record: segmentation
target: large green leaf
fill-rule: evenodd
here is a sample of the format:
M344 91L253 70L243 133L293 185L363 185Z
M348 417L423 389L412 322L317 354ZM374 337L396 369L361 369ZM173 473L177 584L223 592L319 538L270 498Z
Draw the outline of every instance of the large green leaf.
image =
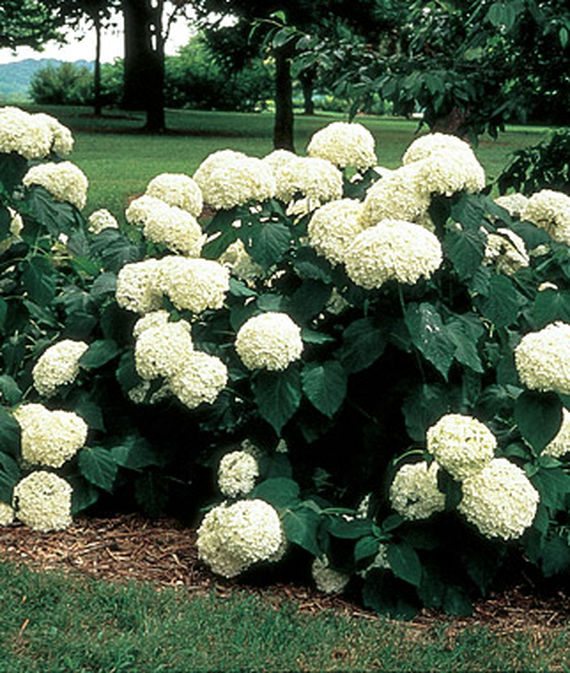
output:
M291 234L287 226L279 222L271 222L267 223L255 223L250 229L251 236L244 241L247 249L253 259L266 268L280 261L290 246L291 242Z
M322 312L325 305L331 294L331 287L319 281L309 279L304 281L300 286L292 295L290 299L290 308L289 312L292 318L299 323L305 323L310 319Z
M0 452L0 502L11 504L12 502L13 491L15 486L20 480L22 476L18 464L13 458L2 452Z
M25 158L15 153L0 153L0 182L7 194L11 194L15 187L20 183L28 168L28 163Z
M20 449L21 428L13 415L4 408L0 406L0 451L13 456L18 456Z
M111 454L116 463L122 467L136 471L151 466L155 466L163 464L164 460L152 446L142 437L134 435L130 435L122 438L120 443L116 444L111 450Z
M30 187L24 199L23 206L29 215L35 220L45 227L51 236L58 238L61 233L71 235L76 228L80 227L81 223L81 216L75 207L69 203L55 200L53 196L46 190L42 187L36 185ZM23 237L26 238L26 228L24 228Z
M548 289L538 293L535 299L532 309L532 317L535 328L540 329L546 325L558 320L568 323L570 323L570 291L566 290L562 291L552 289Z
M562 405L558 396L553 393L540 393L532 391L524 391L517 399L515 405L515 420L523 437L535 450L540 451L555 437L559 430L562 422Z
M445 236L444 243L444 251L446 255L451 261L459 278L463 280L472 277L479 267L483 258L486 244L486 237L484 233L478 229L469 229L467 230L454 228L448 231Z
M363 318L354 321L344 330L343 337L343 343L339 352L340 361L345 368L349 373L360 371L368 367L372 364L381 356L384 351L386 344L384 337L381 330L371 318Z
M257 485L252 492L252 497L259 498L264 500L278 509L286 507L290 508L299 503L299 497L300 489L298 484L292 479L281 477L274 477L266 480Z
M443 415L452 411L459 401L458 389L440 384L422 384L411 392L406 398L402 407L408 434L415 441L424 442L427 430Z
M294 365L282 372L272 372L260 371L254 376L252 385L257 406L261 415L273 428L279 434L284 425L289 421L299 407L302 395L301 386L301 379L299 371Z
M47 305L54 299L56 290L56 281L53 267L50 261L46 257L36 256L22 263L22 282L29 298L33 301L41 305Z
M456 201L451 207L450 215L453 220L463 225L465 229L475 230L479 230L484 221L485 213L485 197L481 195L461 194Z
M4 402L11 406L17 404L22 399L22 391L14 378L6 374L0 376L0 394Z
M566 573L570 568L570 547L567 540L556 534L555 536L547 540L544 544L542 551L541 565L544 575L548 577L562 573Z
M340 407L346 396L347 386L347 377L344 369L338 361L331 360L320 363L316 362L306 364L302 372L302 384L304 393L314 406L322 413L329 417L333 416Z
M559 466L554 468L541 468L530 479L540 495L541 504L551 509L565 509L566 502L567 498L570 494L570 476Z
M99 498L100 491L79 474L75 474L65 477L72 487L71 513L74 515L86 509L96 503Z
M92 238L91 248L94 254L99 257L108 271L118 273L125 264L139 261L144 256L140 246L130 242L128 238L116 229L109 228L104 230Z
M102 489L111 492L117 475L118 466L111 452L101 447L86 447L81 449L78 455L78 463L80 471L83 477L92 484Z
M388 544L387 557L391 569L394 574L401 579L417 587L420 585L422 576L422 567L418 555L412 546L404 542Z
M322 553L318 543L317 533L320 523L320 518L319 513L307 505L301 504L301 505L285 511L282 521L286 537L288 541L298 545L315 556L319 556Z
M86 369L95 369L101 367L111 361L119 354L120 349L114 340L108 339L104 339L93 342L79 360L81 366Z
M480 308L484 316L490 320L497 328L511 326L518 318L521 307L526 303L524 296L516 289L512 280L503 275L497 275L490 278L488 292L488 296L479 302Z
M455 346L454 357L457 361L474 371L478 373L482 373L484 369L478 351L478 342L480 338L484 334L484 329L477 319L471 320L461 317L448 321L445 327L446 335Z
M421 353L443 376L447 380L449 369L453 361L456 345L447 334L441 317L436 308L430 304L425 302L420 304L409 304L405 312L405 323L408 328L412 342Z

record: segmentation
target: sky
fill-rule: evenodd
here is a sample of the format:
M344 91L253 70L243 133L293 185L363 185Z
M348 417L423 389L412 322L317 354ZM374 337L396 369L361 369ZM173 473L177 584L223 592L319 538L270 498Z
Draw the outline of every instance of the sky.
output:
M67 61L83 60L94 61L95 49L95 35L93 30L86 29L83 33L79 32L74 34L71 30L67 34L68 44L62 45L53 42L47 43L42 51L35 51L27 47L21 47L13 51L9 49L0 49L0 64L12 62L30 58L34 59L51 58ZM112 62L115 58L123 56L123 35L118 29L103 31L102 40L102 62ZM190 28L185 20L179 20L172 28L170 37L166 44L166 53L170 55L176 53L177 49L186 44L191 34Z

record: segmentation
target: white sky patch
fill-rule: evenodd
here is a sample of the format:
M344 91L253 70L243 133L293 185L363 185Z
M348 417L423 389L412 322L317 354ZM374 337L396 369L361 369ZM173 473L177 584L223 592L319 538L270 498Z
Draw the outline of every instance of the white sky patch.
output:
M62 45L55 42L47 42L42 51L37 51L27 47L20 47L15 50L5 49L0 49L0 64L18 61L30 58L34 59L51 58L66 61L73 61L80 60L93 61L95 57L95 32L86 24L81 31L68 30L66 34L67 44ZM118 58L122 58L124 51L124 42L121 17L118 17L116 28L103 31L102 36L102 62L111 62ZM174 55L178 49L187 43L191 35L195 33L186 19L181 18L173 24L165 49L168 55Z

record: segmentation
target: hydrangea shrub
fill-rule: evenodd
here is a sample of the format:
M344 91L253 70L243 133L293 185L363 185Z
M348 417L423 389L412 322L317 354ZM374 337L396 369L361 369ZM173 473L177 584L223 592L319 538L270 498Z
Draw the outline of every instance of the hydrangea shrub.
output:
M0 113L4 272L15 299L5 303L2 391L0 500L7 523L15 516L42 530L62 527L71 514L111 498L158 513L168 507L197 523L199 557L218 574L232 578L266 564L300 563L324 592L361 589L365 604L383 613L407 617L422 605L458 614L469 612L472 598L501 583L503 567L534 568L537 575L554 576L570 567L568 534L570 358L570 211L566 195L544 189L527 198L514 194L493 201L474 151L460 139L440 134L426 135L413 142L393 172L376 165L374 137L360 124L332 124L314 135L305 158L280 150L258 160L228 149L208 156L193 176L162 174L118 217L102 210L84 218L85 184L55 156L55 131L37 121L9 111ZM45 481L43 505L26 505L25 479ZM50 482L45 474L64 480L70 491ZM28 160L46 159L30 170Z

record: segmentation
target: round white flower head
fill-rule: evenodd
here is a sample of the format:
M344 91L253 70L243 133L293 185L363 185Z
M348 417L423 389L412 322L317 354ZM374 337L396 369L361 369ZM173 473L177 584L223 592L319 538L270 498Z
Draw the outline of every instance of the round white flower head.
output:
M275 171L276 187L276 198L289 203L294 198L305 197L311 201L314 207L326 202L342 198L343 188L342 173L328 160L311 157L297 157L277 167Z
M48 156L52 145L53 137L52 133L45 123L34 118L34 116L14 107L2 107L0 111L0 152L8 154L14 152L29 160L44 158Z
M402 158L403 165L405 165L425 159L435 155L449 155L464 152L468 153L473 151L468 143L453 135L435 132L437 133L426 134L413 141L407 149Z
M150 217L156 218L160 217L160 213L167 213L170 207L167 203L156 197L145 194L130 201L125 213L125 217L128 223L136 225L144 226Z
M344 260L348 275L355 284L366 289L380 288L387 281L394 280L406 284L413 284L422 278L429 278L442 264L442 251L440 243L435 235L419 225L399 220L384 220L375 226L365 230L357 236L347 251Z
M542 391L553 391L568 395L570 391L570 325L561 322L557 322L546 326L542 330L525 335L515 349L515 365L520 378L523 384L531 389Z
M487 234L487 240L485 252L485 262L494 264L497 272L512 275L522 268L528 267L530 262L524 241L522 238L509 229L505 228L498 228L495 233L491 233Z
M414 164L418 168L420 188L428 195L441 194L450 195L457 192L464 191L474 193L481 191L485 186L485 172L472 151L446 155L436 154Z
M66 339L59 342L48 348L39 358L32 371L33 384L40 395L47 397L54 395L59 387L65 385L73 383L79 373L79 360L89 347L85 342Z
M528 202L528 198L524 195L519 193L511 193L513 194L504 195L494 199L495 203L508 211L509 214L514 217L520 217Z
M292 362L300 358L303 350L303 345L300 328L286 313L268 312L249 318L237 332L235 345L237 353L244 364L248 369L265 369L271 371L285 370Z
M56 119L50 115L43 113L32 114L33 120L45 125L51 134L52 140L52 148L59 156L66 156L72 152L74 144L74 139L70 130Z
M497 443L495 437L485 425L473 417L456 414L446 414L434 425L427 430L427 449L435 458L438 464L452 475L455 479L462 480L480 471L492 460Z
M239 156L235 152L234 155L224 155L224 161L208 161L213 155L200 165L195 174L194 178L201 190L204 202L214 209L227 209L253 201L258 202L271 198L275 195L275 180L271 168L261 160L243 155Z
M331 568L327 558L323 557L316 557L313 561L311 568L312 577L318 590L327 594L339 594L344 590L350 579L349 575L335 570Z
M184 174L164 173L157 176L150 181L146 189L146 194L153 197L160 199L169 205L178 207L186 211L196 218L201 214L203 207L203 200L201 191L197 183L191 177Z
M227 366L218 358L202 352L195 351L188 354L185 360L169 380L169 385L172 392L187 408L193 409L204 403L213 404L222 390L226 387L228 376Z
M0 526L8 526L14 522L15 514L13 508L8 504L0 501Z
M198 314L208 309L219 309L223 306L229 287L229 270L218 262L204 259L192 259L176 256L168 256L161 259L159 263L159 287L168 297L178 310L186 309Z
M359 201L351 199L343 199L330 202L316 210L311 218L308 227L309 242L317 252L334 264L343 262L346 250L352 242L357 234L361 232L363 228L359 221L359 215L362 209L362 205Z
M44 471L35 471L24 478L17 484L14 490L13 503L17 518L22 522L34 530L45 532L55 531L64 529L71 524L71 502L72 488L65 480L52 473Z
M419 179L419 171L416 165L402 167L381 178L368 189L360 216L360 222L363 227L371 227L386 219L395 219L416 222L427 213L430 203L430 196L423 191Z
M119 227L117 220L107 209L100 209L92 212L87 221L88 223L88 229L92 234L97 234L104 230L109 228L118 229Z
M504 458L498 458L492 460L482 471L466 479L462 485L463 496L457 510L487 538L499 538L506 540L519 538L533 522L539 501L539 495L521 468Z
M570 413L567 409L563 408L563 416L561 426L557 434L551 442L546 446L542 452L542 455L548 455L557 458L559 458L570 452Z
M392 508L407 520L417 520L429 518L432 514L443 511L445 507L445 495L439 491L437 481L438 467L435 462L428 466L425 462L405 464L398 470L390 487L389 495Z
M197 533L197 546L200 559L208 565L213 572L227 578L235 577L255 563L271 560L283 546L284 537L278 513L270 504L258 499L241 501L231 504L222 503L206 514Z
M116 301L120 307L142 314L158 310L162 303L162 295L157 286L159 269L159 262L155 259L149 259L139 262L127 264L119 271L117 278Z
M24 404L13 413L21 429L22 458L29 463L58 468L77 453L84 445L87 437L88 427L84 420L73 412L61 411L51 411L39 404Z
M556 241L570 245L570 196L560 192L545 189L536 193L531 196L521 214L521 218L529 221L543 229Z
M246 154L238 151L234 151L229 149L225 149L214 152L207 156L199 166L194 176L195 182L200 186L198 181L196 179L196 173L199 172L201 181L207 181L210 177L210 175L230 163L234 163L242 159L248 158Z
M143 231L145 237L152 242L164 245L172 251L191 257L199 257L206 237L196 219L188 212L175 206L167 206L166 210L157 211L147 218Z
M161 377L170 377L182 366L193 349L190 325L186 321L182 321L146 328L137 339L134 351L136 371L143 380L151 380Z
M265 276L265 272L262 266L255 262L249 254L241 240L238 240L229 245L222 255L218 258L218 262L228 267L233 275L249 284Z
M222 494L227 497L234 498L238 496L246 495L253 489L256 480L259 475L259 467L256 458L248 452L244 451L233 451L223 456L220 462L218 470L218 486Z
M269 165L274 175L276 174L277 170L285 164L298 158L296 154L290 151L283 149L276 149L261 159L265 163Z
M70 203L80 210L84 207L87 199L88 180L84 173L73 163L66 161L58 163L46 163L31 167L23 178L23 184L28 187L38 185L47 190L56 200Z
M377 162L374 136L360 123L334 122L314 133L308 145L307 152L309 156L326 159L340 168L352 167L363 170L373 167Z
M151 312L138 319L133 328L133 335L136 339L147 329L154 327L165 327L169 321L169 313L165 310L161 309L161 310Z

